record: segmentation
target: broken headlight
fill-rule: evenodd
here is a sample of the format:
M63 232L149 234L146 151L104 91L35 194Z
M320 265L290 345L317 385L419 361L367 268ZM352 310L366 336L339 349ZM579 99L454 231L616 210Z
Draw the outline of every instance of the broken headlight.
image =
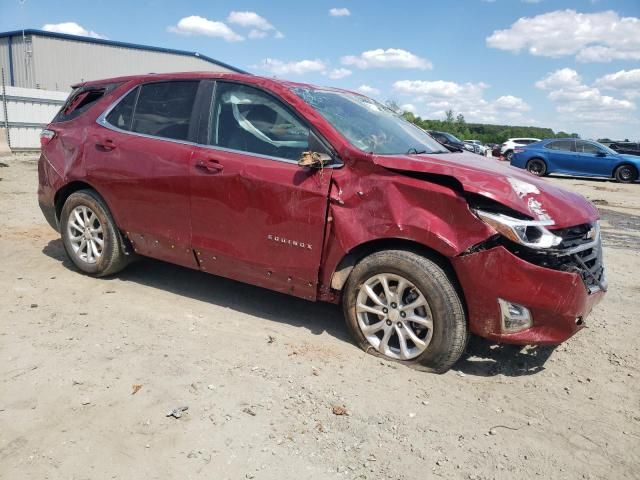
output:
M549 231L546 227L555 224L552 220L539 221L518 219L501 213L493 213L477 209L476 208L475 213L480 219L490 226L500 234L512 241L533 249L544 249L556 247L562 242L562 238Z

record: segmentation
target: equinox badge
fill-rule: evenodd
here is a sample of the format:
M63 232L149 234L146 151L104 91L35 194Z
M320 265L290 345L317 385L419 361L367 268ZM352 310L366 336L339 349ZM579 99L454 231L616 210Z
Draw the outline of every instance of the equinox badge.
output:
M293 240L282 237L276 235L268 234L267 237L268 240L284 244L295 247L304 248L302 249L312 250L312 245L309 243Z

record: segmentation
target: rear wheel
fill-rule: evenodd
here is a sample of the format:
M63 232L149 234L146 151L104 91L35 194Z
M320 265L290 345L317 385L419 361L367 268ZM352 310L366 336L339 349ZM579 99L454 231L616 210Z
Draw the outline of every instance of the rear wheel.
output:
M127 265L128 261L121 245L121 239L114 221L106 205L97 193L92 190L81 190L70 195L65 202L61 212L60 227L64 247L68 256L79 269L85 273L99 277L116 273L121 270Z
M433 372L444 373L459 359L465 348L467 339L467 323L462 303L450 279L440 266L428 258L406 251L390 250L375 253L361 261L353 270L345 287L343 298L343 307L347 326L358 345L367 352L387 358L421 366Z
M505 155L505 160L511 162L511 161L513 157L514 153L512 150L508 150L510 151L505 152L504 157Z
M545 162L541 159L534 158L528 161L526 165L526 169L531 173L537 176L541 177L547 174L547 167Z
M618 182L623 183L630 183L635 182L638 178L638 172L633 165L622 165L615 169L614 177Z

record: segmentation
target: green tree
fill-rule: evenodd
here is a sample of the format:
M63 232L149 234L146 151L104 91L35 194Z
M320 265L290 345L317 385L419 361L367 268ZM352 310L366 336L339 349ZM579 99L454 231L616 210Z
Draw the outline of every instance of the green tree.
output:
M389 99L385 101L385 105L391 110L399 114L402 113L402 110L398 104L396 100Z
M445 123L449 123L450 124L454 122L454 114L453 110L450 109L445 112Z

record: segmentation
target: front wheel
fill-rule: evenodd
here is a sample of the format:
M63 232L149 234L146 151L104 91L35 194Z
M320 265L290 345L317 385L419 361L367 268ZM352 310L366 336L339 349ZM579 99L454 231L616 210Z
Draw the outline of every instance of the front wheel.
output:
M531 173L537 176L541 177L546 175L547 169L546 163L543 160L535 158L528 161L526 165L526 169Z
M366 351L389 359L420 365L433 372L444 373L457 361L464 351L467 339L467 324L462 302L451 280L441 267L428 258L406 251L390 250L375 253L358 263L349 277L343 296L343 308L348 329L359 346Z
M95 276L100 277L116 273L124 268L128 262L123 250L119 233L107 206L97 193L92 190L81 190L70 195L65 202L61 212L60 227L63 244L67 254L77 268L85 273Z
M631 165L621 165L616 169L614 173L614 177L618 182L623 183L630 183L635 182L638 178L638 171Z

